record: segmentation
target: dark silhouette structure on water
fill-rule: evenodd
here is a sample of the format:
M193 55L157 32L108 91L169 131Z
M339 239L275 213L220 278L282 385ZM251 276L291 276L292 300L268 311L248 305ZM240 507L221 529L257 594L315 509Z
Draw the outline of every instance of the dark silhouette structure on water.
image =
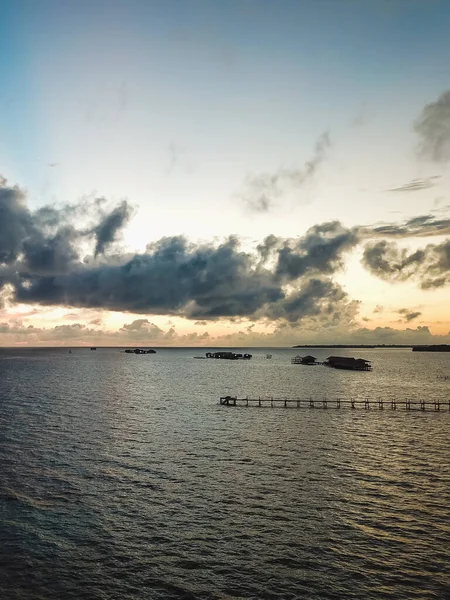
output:
M417 346L413 346L412 351L415 352L420 352L418 351L427 352L450 352L450 345L443 344L441 345L433 345Z
M304 357L298 355L291 359L291 363L293 364L310 365L314 365L321 364L323 363L318 363L316 358L314 356L308 355Z
M248 360L252 358L252 354L247 354L235 353L227 351L221 351L213 353L210 352L206 353L206 358L220 359L235 360Z
M450 412L450 400L442 400L438 399L434 401L414 400L405 399L400 401L394 400L372 399L367 398L363 399L341 399L343 398L330 399L324 398L320 400L309 398L281 398L265 397L251 398L247 397L243 398L239 398L236 396L224 396L220 398L220 405L238 407L258 407L310 409L337 409L346 408L351 409L378 410L391 409L389 410L422 411L431 410L436 412L443 411Z
M363 371L368 371L372 370L372 368L369 361L359 358L335 356L329 356L323 364L326 366L338 369L350 370Z

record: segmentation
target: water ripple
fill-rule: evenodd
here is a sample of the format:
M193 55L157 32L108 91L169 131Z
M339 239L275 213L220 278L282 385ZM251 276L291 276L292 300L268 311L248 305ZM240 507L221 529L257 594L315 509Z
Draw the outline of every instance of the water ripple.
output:
M435 377L447 369L450 356L418 356L406 351L372 351L375 370L369 373L337 373L330 370L296 368L289 361L292 351L272 350L273 360L225 365L223 361L194 361L190 350L162 350L145 360L101 348L95 353L78 349L70 356L58 350L0 352L0 598L9 600L274 599L449 599L450 593L450 461L448 449L449 413L410 414L390 411L294 411L244 409L236 411L217 406L218 397L226 393L295 395L386 397L449 397L450 383Z

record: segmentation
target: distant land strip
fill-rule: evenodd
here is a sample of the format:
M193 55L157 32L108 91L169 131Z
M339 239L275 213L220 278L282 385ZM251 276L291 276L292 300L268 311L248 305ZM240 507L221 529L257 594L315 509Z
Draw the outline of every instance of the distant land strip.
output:
M341 348L358 349L387 348L411 348L414 346L411 344L406 345L392 344L393 345L386 344L370 345L364 344L360 345L352 344L347 345L345 344L326 344L320 345L318 344L314 345L310 345L307 344L303 345L296 345L292 348L325 348L323 349L332 348Z
M353 345L337 344L333 345L296 345L292 347L296 349L303 348L317 348L330 349L332 348L337 349L341 348L354 349L364 349L387 348L412 348L412 351L433 352L450 352L450 345L445 344L437 345L402 345L396 344L388 345L390 344L367 345Z

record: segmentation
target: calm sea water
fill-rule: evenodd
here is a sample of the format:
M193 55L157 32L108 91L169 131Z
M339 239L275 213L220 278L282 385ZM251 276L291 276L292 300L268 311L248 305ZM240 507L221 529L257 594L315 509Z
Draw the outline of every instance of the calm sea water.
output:
M417 354L408 350L312 351L320 359L339 353L371 359L375 370L361 373L289 364L297 350L272 350L273 360L263 358L267 350L254 349L252 361L192 360L206 350L162 349L156 355L130 356L116 349L30 350L0 350L0 600L141 599L342 599L450 599L450 412L311 410L219 407L220 394L289 396L436 399L450 399L450 354Z

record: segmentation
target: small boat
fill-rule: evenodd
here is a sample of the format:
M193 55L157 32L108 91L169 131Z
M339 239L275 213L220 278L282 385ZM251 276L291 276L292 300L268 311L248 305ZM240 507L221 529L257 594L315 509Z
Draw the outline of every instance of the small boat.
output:
M272 359L272 354L266 354L266 359Z
M91 347L90 349L91 351L95 351L98 349L95 347Z

